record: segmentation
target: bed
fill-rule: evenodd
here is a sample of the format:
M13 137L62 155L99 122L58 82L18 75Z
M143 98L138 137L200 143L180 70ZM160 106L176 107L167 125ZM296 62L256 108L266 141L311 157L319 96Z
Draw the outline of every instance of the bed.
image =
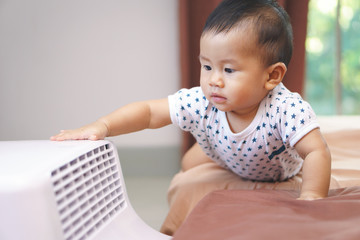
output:
M346 188L330 190L328 198L323 200L313 201L300 201L296 200L298 193L295 191L277 190L223 190L212 192L202 199L191 213L188 218L175 234L173 239L211 240L228 239L343 239L347 240L360 238L360 187L350 187Z
M193 168L185 172L179 172L173 179L170 185L168 196L170 210L161 229L166 234L173 235L175 239L238 239L240 235L245 239L279 238L294 236L299 239L360 239L360 167L360 116L336 116L332 117L319 117L321 129L328 144L332 155L332 172L329 195L327 199L312 201L296 201L301 185L301 173L286 182L265 183L242 180L230 172L219 167L214 163L206 163Z

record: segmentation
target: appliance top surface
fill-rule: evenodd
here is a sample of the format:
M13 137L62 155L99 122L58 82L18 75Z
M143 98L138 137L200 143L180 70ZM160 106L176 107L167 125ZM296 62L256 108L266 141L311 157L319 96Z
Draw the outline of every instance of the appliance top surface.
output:
M35 140L33 141L0 141L0 184L21 178L34 177L43 174L49 174L53 169L82 155L93 149L104 145L111 142L105 140L99 141L63 141L59 142L47 140Z

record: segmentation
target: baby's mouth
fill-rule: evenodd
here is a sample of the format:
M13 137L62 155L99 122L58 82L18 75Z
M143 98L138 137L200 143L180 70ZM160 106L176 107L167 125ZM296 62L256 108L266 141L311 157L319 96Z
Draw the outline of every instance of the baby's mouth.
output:
M214 103L219 103L217 104L222 103L223 103L227 100L226 97L224 97L221 95L214 93L212 93L210 97L211 99Z

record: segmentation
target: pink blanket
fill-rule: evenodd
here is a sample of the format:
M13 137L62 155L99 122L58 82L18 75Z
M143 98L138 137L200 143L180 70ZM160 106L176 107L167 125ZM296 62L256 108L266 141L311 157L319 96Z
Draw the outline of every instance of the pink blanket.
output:
M237 189L246 190L264 189L275 190L294 190L293 194L300 190L301 184L302 174L300 173L295 177L284 182L268 183L248 181L240 179L239 177L213 163L206 163L193 168L185 172L178 173L172 180L168 193L168 198L170 206L170 210L161 229L162 232L171 235L178 229L199 201L208 194L217 190L233 190ZM324 134L330 149L332 156L332 174L330 188L335 189L356 186L360 186L360 130L343 130L341 131Z
M360 186L330 191L329 197L325 199L313 201L300 201L296 199L298 193L294 191L268 190L228 190L216 191L206 196L195 208L184 223L174 235L174 240L181 239L201 240L238 239L335 239L360 239Z

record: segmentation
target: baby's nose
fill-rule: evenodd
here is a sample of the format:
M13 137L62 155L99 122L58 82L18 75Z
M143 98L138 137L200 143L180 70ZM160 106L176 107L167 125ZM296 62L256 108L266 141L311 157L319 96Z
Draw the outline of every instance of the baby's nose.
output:
M213 74L211 77L209 84L210 82L210 86L215 87L223 88L224 86L224 82L222 77L221 74Z

